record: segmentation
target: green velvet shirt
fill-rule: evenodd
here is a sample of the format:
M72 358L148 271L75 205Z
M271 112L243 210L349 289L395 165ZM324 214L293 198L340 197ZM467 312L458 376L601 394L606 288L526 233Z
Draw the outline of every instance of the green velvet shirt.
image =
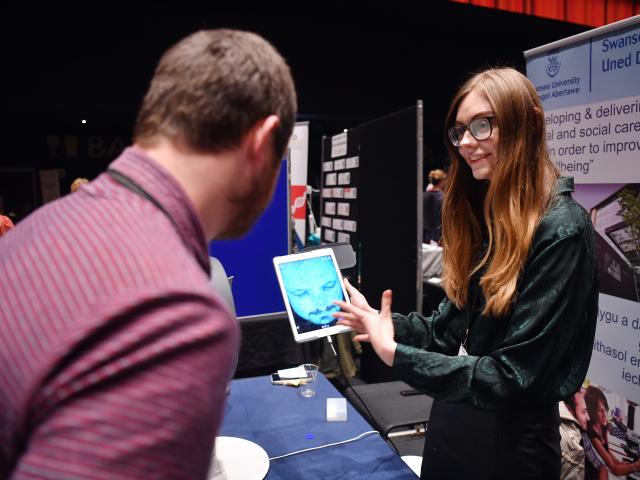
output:
M573 178L561 176L556 183L556 198L541 220L533 239L530 253L519 280L516 299L509 314L501 318L486 317L481 314L485 301L479 282L480 275L474 275L470 282L469 299L475 298L475 308L470 308L471 300L460 310L446 298L429 318L415 313L405 316L393 314L397 346L393 366L394 373L404 381L439 400L466 403L485 410L498 410L510 405L555 402L572 394L580 387L588 369L596 327L598 298L597 265L594 232L588 213L572 199ZM466 345L468 356L458 356L459 348L468 330Z

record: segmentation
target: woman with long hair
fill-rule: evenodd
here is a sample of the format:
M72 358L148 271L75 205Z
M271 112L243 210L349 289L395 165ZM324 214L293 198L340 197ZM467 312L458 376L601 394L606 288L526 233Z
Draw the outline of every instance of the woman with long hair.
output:
M610 451L608 438L609 424L608 416L609 406L606 398L603 392L598 387L591 385L586 390L584 396L586 406L589 418L587 425L587 432L592 443L597 453L603 461L611 473L618 476L628 475L632 473L640 471L640 460L636 460L634 463L621 461ZM587 479L596 478L587 470L585 477Z
M515 69L489 69L470 78L454 97L444 126L451 162L443 206L444 288L448 297L431 316L391 314L391 291L384 291L379 312L370 307L366 299L345 280L352 304L341 303L340 323L354 328L357 340L370 341L377 354L404 381L434 398L425 444L421 479L543 479L560 478L560 463L558 402L579 390L589 364L596 323L597 303L597 269L593 228L587 212L572 199L573 179L560 176L547 153L542 105L533 84Z

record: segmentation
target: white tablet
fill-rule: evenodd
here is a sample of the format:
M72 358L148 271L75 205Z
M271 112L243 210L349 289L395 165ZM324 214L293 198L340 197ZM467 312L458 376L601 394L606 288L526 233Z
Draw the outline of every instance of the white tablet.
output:
M291 326L295 342L304 342L351 330L350 328L336 324L337 319L331 315L341 309L332 302L339 300L349 302L338 266L332 249L328 248L307 252L277 257L273 259L274 265Z

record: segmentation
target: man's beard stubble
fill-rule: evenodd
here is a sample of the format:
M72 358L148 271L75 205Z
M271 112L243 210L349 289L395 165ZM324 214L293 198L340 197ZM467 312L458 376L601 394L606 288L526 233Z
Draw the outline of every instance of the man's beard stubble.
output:
M229 203L233 211L230 215L227 226L220 234L217 238L226 240L240 238L250 231L256 221L270 203L274 192L280 166L280 162L273 162L277 164L255 180L254 184L245 192L235 194L229 198Z

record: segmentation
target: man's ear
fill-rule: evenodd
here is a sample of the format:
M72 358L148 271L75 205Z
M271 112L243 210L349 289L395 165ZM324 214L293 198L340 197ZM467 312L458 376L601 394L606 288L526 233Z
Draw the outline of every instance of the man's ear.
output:
M253 162L263 163L265 160L270 162L274 154L274 140L275 131L280 127L280 118L276 115L270 115L255 123L250 131L247 139L248 143L247 148Z

